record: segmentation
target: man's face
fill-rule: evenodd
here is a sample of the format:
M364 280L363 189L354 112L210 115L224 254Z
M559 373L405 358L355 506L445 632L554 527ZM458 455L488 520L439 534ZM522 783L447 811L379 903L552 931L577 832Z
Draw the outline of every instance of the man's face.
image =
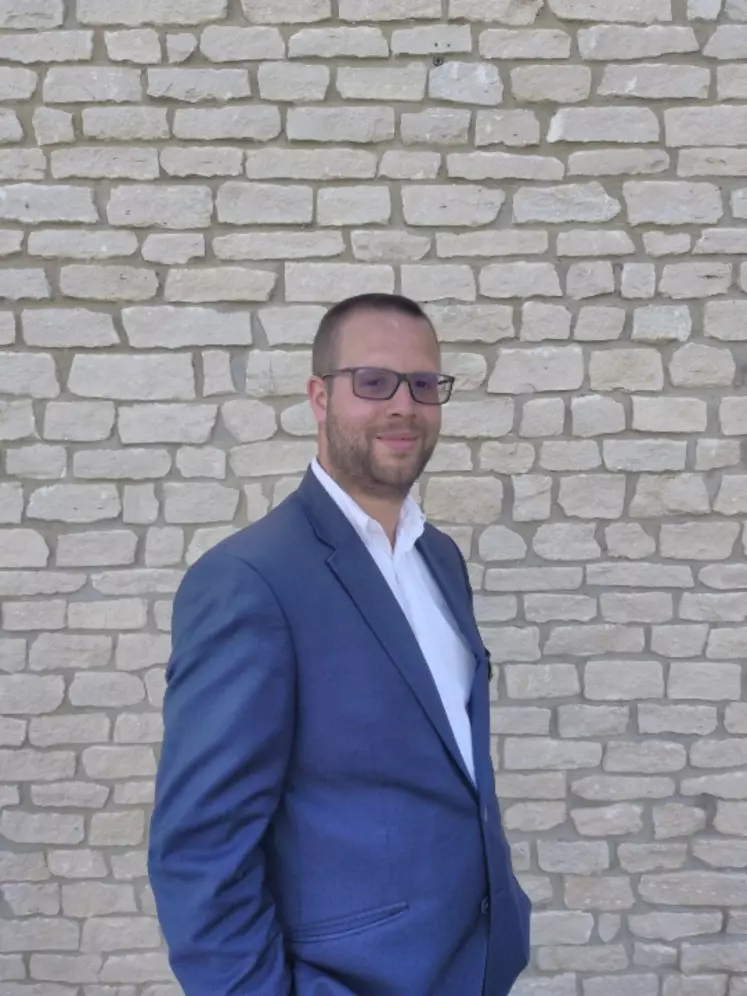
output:
M441 408L436 405L425 405L414 401L406 381L400 384L394 396L388 400L367 400L354 395L352 376L345 374L322 382L313 378L310 385L311 402L320 430L320 455L335 477L350 489L377 497L402 499L407 494L426 466L437 443L441 424ZM349 316L340 332L335 368L367 367L382 368L404 373L440 373L440 351L432 330L424 320L395 313L362 311Z

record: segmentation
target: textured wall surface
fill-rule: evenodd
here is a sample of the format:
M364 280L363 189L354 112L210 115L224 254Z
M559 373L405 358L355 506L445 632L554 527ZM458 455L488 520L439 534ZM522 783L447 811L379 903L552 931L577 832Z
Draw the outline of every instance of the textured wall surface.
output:
M293 488L315 449L303 394L312 332L325 304L351 292L398 289L428 303L461 389L445 413L445 438L422 490L428 516L451 531L469 559L480 619L497 668L494 717L497 784L519 871L535 902L535 966L516 990L524 996L739 996L747 994L747 722L743 670L747 646L747 569L744 559L747 316L747 1L739 0L266 0L0 0L0 601L0 990L4 996L173 996L145 869L145 836L156 762L171 597L184 569L217 539L259 517Z

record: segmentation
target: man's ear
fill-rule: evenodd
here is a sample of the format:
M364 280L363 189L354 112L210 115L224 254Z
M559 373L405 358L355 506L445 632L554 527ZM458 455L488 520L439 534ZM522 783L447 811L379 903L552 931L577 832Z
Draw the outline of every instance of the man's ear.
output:
M312 376L307 383L307 395L313 413L317 423L321 425L325 421L328 405L328 391L327 382L320 377Z

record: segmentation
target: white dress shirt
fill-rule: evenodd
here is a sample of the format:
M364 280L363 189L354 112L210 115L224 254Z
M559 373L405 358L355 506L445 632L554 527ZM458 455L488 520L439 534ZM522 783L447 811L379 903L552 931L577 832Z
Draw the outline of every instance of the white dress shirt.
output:
M405 500L398 524L393 549L382 526L372 518L342 489L315 459L312 463L312 472L355 529L391 589L408 621L430 670L467 769L474 780L474 766L470 720L467 709L475 670L475 662L439 588L415 544L424 531L425 517L416 502L410 496Z

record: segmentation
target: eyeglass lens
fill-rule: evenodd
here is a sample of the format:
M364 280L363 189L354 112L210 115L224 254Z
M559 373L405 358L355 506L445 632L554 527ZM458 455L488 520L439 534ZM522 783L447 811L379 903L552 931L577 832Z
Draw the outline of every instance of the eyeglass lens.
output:
M397 372L384 369L365 368L356 370L353 379L354 392L361 398L373 400L387 400L394 395L399 385L401 378ZM412 373L403 376L407 382L413 397L417 402L425 404L441 404L448 400L450 393L450 382L439 374L423 373Z

